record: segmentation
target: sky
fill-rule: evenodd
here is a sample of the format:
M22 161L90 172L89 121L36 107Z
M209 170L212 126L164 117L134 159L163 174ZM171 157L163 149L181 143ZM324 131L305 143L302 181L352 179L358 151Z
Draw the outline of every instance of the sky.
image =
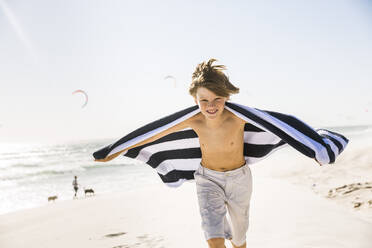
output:
M90 0L0 0L0 142L61 142L109 138L116 139L149 122L194 104L193 98L188 93L192 73L198 63L214 57L228 68L226 72L233 84L240 88L240 94L232 96L231 101L250 106L295 115L313 127L372 124L372 1L363 0L265 1L188 1L166 0L162 1ZM84 95L71 93L79 89L84 90L89 96L89 103L83 109ZM165 78L171 74L177 81Z

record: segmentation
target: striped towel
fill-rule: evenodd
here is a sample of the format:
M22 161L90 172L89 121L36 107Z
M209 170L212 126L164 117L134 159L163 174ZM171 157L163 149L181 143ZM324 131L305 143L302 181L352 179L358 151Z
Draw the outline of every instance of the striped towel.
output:
M180 186L184 181L194 179L193 175L201 161L201 151L197 134L191 129L186 129L169 134L155 141L124 151L124 150L165 130L191 117L200 112L198 106L192 106L146 125L130 133L114 143L94 152L94 158L107 160L121 152L124 156L145 162L157 171L163 182L172 187ZM275 112L261 110L229 102L226 102L225 108L247 122L244 129L244 155L248 164L254 163L266 157L273 152L285 145L289 145L306 156L314 159L320 164L334 163L336 158L344 149L349 140L340 134L323 129L315 130L295 117Z

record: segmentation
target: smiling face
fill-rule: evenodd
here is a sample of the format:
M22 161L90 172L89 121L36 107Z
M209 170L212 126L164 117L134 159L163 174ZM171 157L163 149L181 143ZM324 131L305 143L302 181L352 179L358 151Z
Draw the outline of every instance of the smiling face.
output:
M196 104L198 104L202 114L207 118L210 119L215 119L219 117L222 113L224 109L225 103L227 101L227 97L218 96L213 92L203 87L199 87L196 92L195 99Z

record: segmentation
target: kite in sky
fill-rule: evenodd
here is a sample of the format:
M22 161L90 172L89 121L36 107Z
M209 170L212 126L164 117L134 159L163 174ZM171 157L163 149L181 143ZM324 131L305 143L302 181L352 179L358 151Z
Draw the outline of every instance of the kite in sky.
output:
M84 95L85 97L85 101L83 105L82 106L83 109L87 104L88 102L88 96L86 92L82 90L78 89L80 90L75 90L72 94L80 93Z

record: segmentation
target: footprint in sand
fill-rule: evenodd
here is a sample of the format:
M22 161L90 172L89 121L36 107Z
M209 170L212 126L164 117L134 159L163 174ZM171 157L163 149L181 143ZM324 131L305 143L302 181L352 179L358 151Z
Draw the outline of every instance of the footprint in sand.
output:
M150 237L149 235L145 234L146 235L138 236L137 237L141 245L140 247L163 248L165 247L162 244L162 243L164 239L161 237Z
M162 244L164 239L161 237L152 237L146 234L139 236L136 237L138 241L132 244L126 244L118 245L111 248L164 248L163 244ZM119 233L108 234L104 236L110 238L120 236L126 234L125 232L121 232Z
M369 195L372 190L372 182L366 182L364 183L354 183L346 185L345 185L335 188L329 190L327 196L329 198L353 198L355 199L351 201L354 209L359 209L363 206L366 205L370 206L372 205L372 201L367 199L367 195Z
M103 237L106 237L111 238L119 236L126 234L126 232L120 232L118 233L108 234Z

